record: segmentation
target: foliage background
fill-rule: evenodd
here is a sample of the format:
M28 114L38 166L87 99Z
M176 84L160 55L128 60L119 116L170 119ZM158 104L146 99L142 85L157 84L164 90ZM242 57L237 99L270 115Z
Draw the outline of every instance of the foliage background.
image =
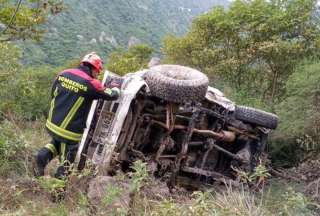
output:
M71 0L62 6L59 1L53 1L51 5L39 7L40 12L29 5L24 5L12 24L0 37L8 39L0 42L0 76L1 98L0 111L2 120L12 115L25 120L35 120L46 116L50 97L50 85L55 76L60 70L77 64L78 60L73 58L88 49L99 48L102 53L108 54L107 69L122 75L126 73L139 70L146 67L149 60L153 55L159 55L159 40L168 30L177 35L168 35L163 41L161 48L163 62L187 65L205 72L211 79L214 86L220 88L237 103L260 108L277 113L280 117L280 126L271 141L271 151L275 158L285 158L283 164L291 164L303 159L299 156L307 147L308 151L317 151L319 144L319 84L319 49L320 44L319 9L315 0L301 0L271 1L259 0L245 1L239 0L233 1L228 9L221 6L216 7L195 19L186 35L176 36L187 31L189 21L197 14L209 8L209 6L219 2L207 1L197 5L194 1L177 2L164 10L165 5L155 0L154 5L146 1L122 2L103 4L99 1L92 3L81 1L77 4ZM7 8L0 10L2 23L10 23L9 16L15 10L12 2L2 0L1 4ZM139 36L139 31L143 32L140 36L141 41L126 47L131 36ZM40 13L42 23L49 22L45 25L39 25L38 21L34 22L30 18ZM78 43L83 39L88 40L93 37L97 38L97 44ZM111 47L106 37L113 37L120 43ZM16 39L39 39L44 36L38 43ZM103 31L110 32L99 41L98 36ZM42 35L42 28L49 28L49 33ZM25 64L29 58L34 60L33 65ZM83 38L77 38L77 34L82 34ZM35 31L26 31L29 27ZM140 44L146 40L149 44ZM285 151L293 153L283 155ZM190 12L187 7L193 8ZM158 10L162 13L154 13ZM183 5L186 9L181 9Z
M67 0L65 5L61 5L61 1L35 1L31 0L21 8L13 22L10 21L16 5L10 0L0 0L0 167L0 175L4 178L20 178L31 175L30 165L36 149L48 141L43 124L49 106L51 82L59 71L77 65L81 55L88 51L95 50L105 56L109 55L106 68L123 75L146 67L149 59L154 55L161 55L163 62L187 65L199 69L210 76L213 86L223 89L225 93L239 104L257 107L274 112L280 116L280 125L270 138L270 151L274 166L291 167L310 157L318 158L320 146L320 62L319 58L320 34L319 10L316 0L236 0L231 3L229 9L222 7L216 7L195 19L189 29L188 24L193 17L204 11L208 10L209 6L220 1L172 1L169 8L159 0L118 1L105 4L101 0L89 1ZM270 205L259 201L260 205L256 205L256 198L248 194L231 191L208 198L208 194L199 193L195 195L187 211L196 209L207 213L218 206L228 206L218 210L224 213L230 211L239 203L248 214L248 205L242 203L248 201L252 210L283 215L288 215L308 211L306 197L291 190L285 192L280 188L282 195L275 196L281 199ZM43 206L38 206L26 196L18 196L31 189L40 191L32 179L26 181L33 186L17 186L20 182L9 183L0 178L0 211L16 209L35 213L35 209L40 212ZM152 201L155 215L170 212L178 215L184 205L179 205L170 199L162 202ZM86 216L89 207L83 195L79 192L80 201L75 210ZM44 214L59 213L67 215L67 207L62 205L49 208ZM28 206L22 206L25 200L32 204L32 209ZM161 44L161 38L168 33L173 33L165 38ZM100 41L102 31L107 32ZM34 7L37 2L41 3L39 7ZM234 204L230 205L230 201L233 197ZM148 205L143 199L141 203ZM72 204L79 202L72 200ZM224 5L230 4L223 1Z
M64 5L66 9L60 13L54 16L49 16L48 23L44 26L47 31L42 40L36 43L32 41L20 43L24 51L23 59L23 63L34 64L44 63L54 65L61 65L67 60L78 58L93 50L100 54L105 59L114 50L120 47L127 49L129 44L143 43L153 47L159 52L160 43L163 36L170 32L174 34L181 35L187 31L193 17L208 10L214 5L227 5L229 1L221 0L168 0L164 1L160 0L122 0L112 1L96 0L92 1L80 0L65 0Z
M162 50L167 62L192 66L208 74L214 85L224 89L225 93L239 104L256 107L276 113L280 116L280 126L270 139L272 158L275 164L283 166L292 166L302 160L311 152L316 152L319 147L319 78L320 70L319 66L320 36L319 8L316 0L299 0L273 1L257 0L247 1L237 0L232 2L229 8L217 7L194 20L191 30L185 36L169 36L164 39Z

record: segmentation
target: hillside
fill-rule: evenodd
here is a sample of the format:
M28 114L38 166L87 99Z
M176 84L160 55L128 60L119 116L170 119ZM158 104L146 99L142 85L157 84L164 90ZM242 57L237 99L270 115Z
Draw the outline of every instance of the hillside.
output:
M50 18L47 28L48 32L41 42L35 43L28 42L23 44L24 51L24 63L44 63L56 65L62 64L67 60L78 57L84 53L94 50L106 56L111 51L120 46L125 47L133 43L141 42L146 43L158 49L164 35L169 34L181 35L186 32L190 25L193 17L207 11L214 5L228 5L228 0L168 0L164 1L158 0L144 0L128 1L124 0L114 1L106 1L100 0L88 1L82 0L78 1L74 0L65 0L66 9L63 13Z
M161 215L278 216L320 216L320 10L318 0L287 0L281 1L259 0L231 0L225 8L208 9L214 4L229 2L220 0L131 0L123 1L97 0L85 1L66 0L66 8L63 13L52 16L59 8L61 0L28 0L24 1L0 0L0 206L0 215L84 216L91 215ZM197 69L210 77L210 85L220 90L237 105L234 110L232 105L216 90L199 87L200 81L182 80L197 77L190 73L183 77L180 73L164 82L151 76L153 68L145 78L149 88L142 87L133 101L125 101L135 93L129 87L138 85L142 80L129 75L122 88L122 97L110 107L95 109L105 118L98 122L108 127L101 130L90 126L87 138L93 137L87 156L85 167L80 171L75 162L66 179L53 178L62 157L70 155L70 151L62 154L62 145L51 148L52 139L45 128L48 113L52 113L51 105L59 106L57 94L67 91L52 91L52 82L60 71L78 63L80 55L95 49L107 62L106 68L120 75L148 68L149 59L158 54L166 64L178 64ZM117 142L110 169L105 169L94 166L91 156L95 149L100 154L100 141L110 150L110 144ZM46 166L44 177L37 176L37 154L45 146L50 147L45 152L61 153ZM206 90L207 98L194 103L168 103L163 93L180 101L191 92L199 92L199 88ZM66 119L72 121L82 99L75 102ZM279 117L278 127L271 131L264 127L275 119L274 114ZM124 126L110 130L116 125L122 124L121 115L126 115ZM68 86L81 87L72 81L65 81ZM148 45L128 46L139 41ZM43 39L41 34L43 27L48 30ZM185 81L192 81L192 85L179 85ZM111 138L102 139L107 130ZM192 20L196 15L198 19L190 26ZM40 42L30 41L42 37ZM84 94L78 98L85 98L90 95ZM163 39L163 35L173 34ZM175 85L168 87L167 82Z

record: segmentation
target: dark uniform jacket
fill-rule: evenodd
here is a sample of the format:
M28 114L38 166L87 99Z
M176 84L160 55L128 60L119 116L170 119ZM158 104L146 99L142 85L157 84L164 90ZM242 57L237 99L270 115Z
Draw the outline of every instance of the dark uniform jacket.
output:
M55 80L52 87L52 99L46 125L50 135L55 139L61 142L72 143L77 143L81 139L85 126L87 117L93 100L95 99L114 100L119 97L119 91L114 89L105 88L99 80L95 79L91 76L89 68L85 66L81 66L76 69L68 69L60 73Z

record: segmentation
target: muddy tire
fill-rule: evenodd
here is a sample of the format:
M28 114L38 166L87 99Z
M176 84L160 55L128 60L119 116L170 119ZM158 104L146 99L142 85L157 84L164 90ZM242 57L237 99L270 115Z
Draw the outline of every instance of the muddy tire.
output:
M204 98L207 91L208 85L208 80L207 76L200 72L194 69L182 66L176 65L160 65L153 67L145 74L145 78L148 85L150 89L152 95L168 101L179 103L193 101L199 101Z
M257 109L249 107L243 106L236 106L235 115L236 119L249 123L271 129L276 129L278 124L278 116L274 114L270 113Z

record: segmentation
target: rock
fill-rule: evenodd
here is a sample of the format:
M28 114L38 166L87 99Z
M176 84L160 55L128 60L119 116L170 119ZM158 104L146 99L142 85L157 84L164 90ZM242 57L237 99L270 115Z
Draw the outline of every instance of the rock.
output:
M192 10L193 9L182 7L180 6L178 9L178 10L183 11L191 12Z
M88 195L89 202L94 205L97 206L103 205L109 209L111 209L124 208L129 206L130 199L129 190L129 185L126 183L115 179L115 178L108 176L99 176L91 180L89 184Z
M89 43L92 44L97 43L97 40L94 38L92 38Z
M105 36L106 38L106 34L103 30L100 34L99 38L99 42L103 43L104 41Z
M108 37L107 36L103 39L106 39L104 40L110 43L115 46L118 46L118 43L114 36Z
M51 29L52 33L58 34L56 33L58 33L58 29L54 27L52 28Z
M160 65L161 61L160 58L156 57L152 57L148 64L148 66L149 68L157 65Z
M128 47L130 48L132 46L139 44L141 44L141 40L133 36L131 36L128 42Z
M0 30L2 30L6 28L6 25L0 22Z
M141 189L142 194L144 194L144 196L151 200L163 200L163 198L167 198L169 199L171 198L173 194L170 192L166 182L161 181L158 179L151 177L150 180L146 186Z
M139 4L138 2L137 7L142 9L145 10L149 10L149 7L147 5L141 4Z
M76 36L78 40L83 40L84 38L84 36L80 35L78 35Z

